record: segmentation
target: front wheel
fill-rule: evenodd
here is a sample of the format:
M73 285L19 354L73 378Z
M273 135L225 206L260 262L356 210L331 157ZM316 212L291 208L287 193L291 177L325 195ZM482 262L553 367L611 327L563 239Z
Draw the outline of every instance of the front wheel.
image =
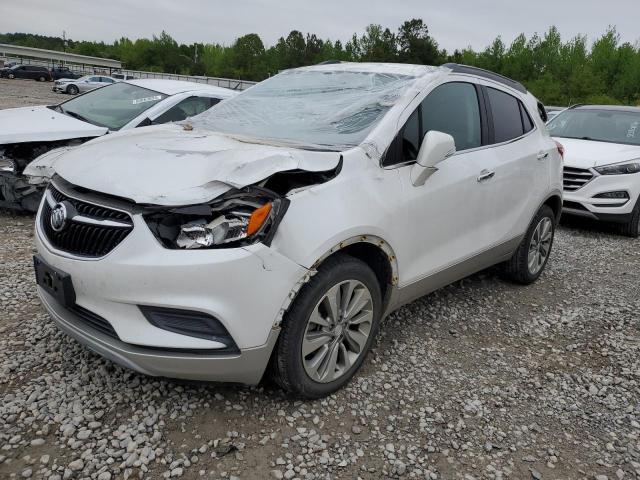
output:
M324 397L344 386L360 368L378 331L382 306L380 287L373 271L363 262L347 255L338 254L322 264L317 273L301 290L283 320L282 330L274 351L271 369L273 378L285 390L297 396L309 399Z
M9 73L11 74L8 74L8 78L11 79L15 79L15 75L13 73Z
M79 88L74 85L69 85L66 90L68 94L75 95L77 95L79 92Z
M640 238L640 200L638 200L634 209L632 213L631 218L627 223L621 225L621 232L622 234L631 238Z
M548 205L544 205L538 212L534 218L520 245L510 260L503 265L503 270L507 278L518 283L526 285L530 284L536 281L542 273L550 256L554 238L556 222L555 216L552 210Z

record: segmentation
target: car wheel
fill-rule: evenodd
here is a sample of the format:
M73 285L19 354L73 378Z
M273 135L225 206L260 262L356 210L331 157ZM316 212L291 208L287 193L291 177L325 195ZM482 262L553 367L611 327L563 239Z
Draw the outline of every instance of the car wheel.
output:
M79 92L79 91L78 87L74 85L71 85L67 87L66 92L69 94L73 95L77 95Z
M14 79L15 77L15 75L13 73L9 73L11 74L8 74L8 78L10 79Z
M378 331L382 305L380 287L373 271L363 262L347 255L337 254L322 264L310 282L303 286L288 312L284 316L281 332L272 357L271 373L275 381L285 390L297 396L309 399L324 397L344 386L361 366Z
M503 265L503 270L507 278L518 283L526 285L534 282L539 278L545 267L551 253L554 238L556 223L555 215L549 206L544 205L538 212L534 218L520 245L510 260Z
M640 200L638 200L634 209L632 213L631 220L626 223L621 225L621 233L626 236L633 238L640 238Z
M38 77L38 81L41 82L45 82L46 80L47 79L43 76L39 76L41 77Z

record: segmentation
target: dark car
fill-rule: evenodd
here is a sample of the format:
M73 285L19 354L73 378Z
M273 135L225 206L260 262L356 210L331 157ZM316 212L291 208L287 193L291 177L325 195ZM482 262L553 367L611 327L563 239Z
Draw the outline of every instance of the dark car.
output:
M53 80L56 80L64 78L73 79L79 79L82 75L73 72L67 67L55 67L50 70L51 75Z
M39 81L52 81L52 75L46 67L34 65L15 65L7 69L0 70L0 76L4 78L14 79L12 78L33 79Z

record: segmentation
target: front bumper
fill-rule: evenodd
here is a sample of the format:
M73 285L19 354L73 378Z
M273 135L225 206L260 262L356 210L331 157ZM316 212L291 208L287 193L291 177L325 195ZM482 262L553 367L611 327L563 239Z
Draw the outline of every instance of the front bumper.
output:
M565 191L563 197L563 214L584 217L602 221L625 223L631 219L634 209L640 198L640 174L631 174L627 175L597 175L588 183L576 191ZM627 192L629 197L626 201L622 199L613 199L597 198L598 195L609 192L618 192L620 191Z
M279 332L279 321L295 286L308 275L308 270L262 244L244 248L184 251L164 249L155 238L140 215L133 215L134 228L121 244L104 257L97 259L82 259L54 249L41 231L41 208L36 219L36 244L39 254L46 263L71 276L77 305L106 320L117 334L117 338L105 335L93 328L71 311L59 304L44 290L39 289L41 299L54 320L66 332L96 352L118 363L150 375L203 380L256 383L263 373ZM172 332L154 326L145 317L139 306L196 311L211 315L222 323L241 353L214 352L225 347L218 342Z
M238 354L203 355L191 353L182 353L169 350L144 348L122 342L90 328L76 315L64 308L39 286L38 293L43 304L60 329L96 353L118 364L147 375L196 380L242 383L250 385L259 383L268 362L279 333L279 329L272 329L265 344L259 347L245 349Z

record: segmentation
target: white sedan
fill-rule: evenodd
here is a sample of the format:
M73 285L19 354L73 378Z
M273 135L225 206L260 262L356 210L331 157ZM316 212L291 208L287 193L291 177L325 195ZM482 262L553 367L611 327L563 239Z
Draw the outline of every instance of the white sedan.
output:
M57 105L28 107L0 110L0 207L29 211L36 211L42 193L39 184L48 179L50 165L59 153L89 140L109 133L151 125L183 120L203 112L224 99L234 96L238 93L228 89L192 82L169 80L132 80L115 83L79 96ZM34 182L29 183L26 173L35 176ZM36 162L32 161L42 155Z
M65 93L74 95L86 92L115 83L117 80L109 76L93 75L88 75L76 79L66 78L62 78L55 81L52 90L55 92Z

